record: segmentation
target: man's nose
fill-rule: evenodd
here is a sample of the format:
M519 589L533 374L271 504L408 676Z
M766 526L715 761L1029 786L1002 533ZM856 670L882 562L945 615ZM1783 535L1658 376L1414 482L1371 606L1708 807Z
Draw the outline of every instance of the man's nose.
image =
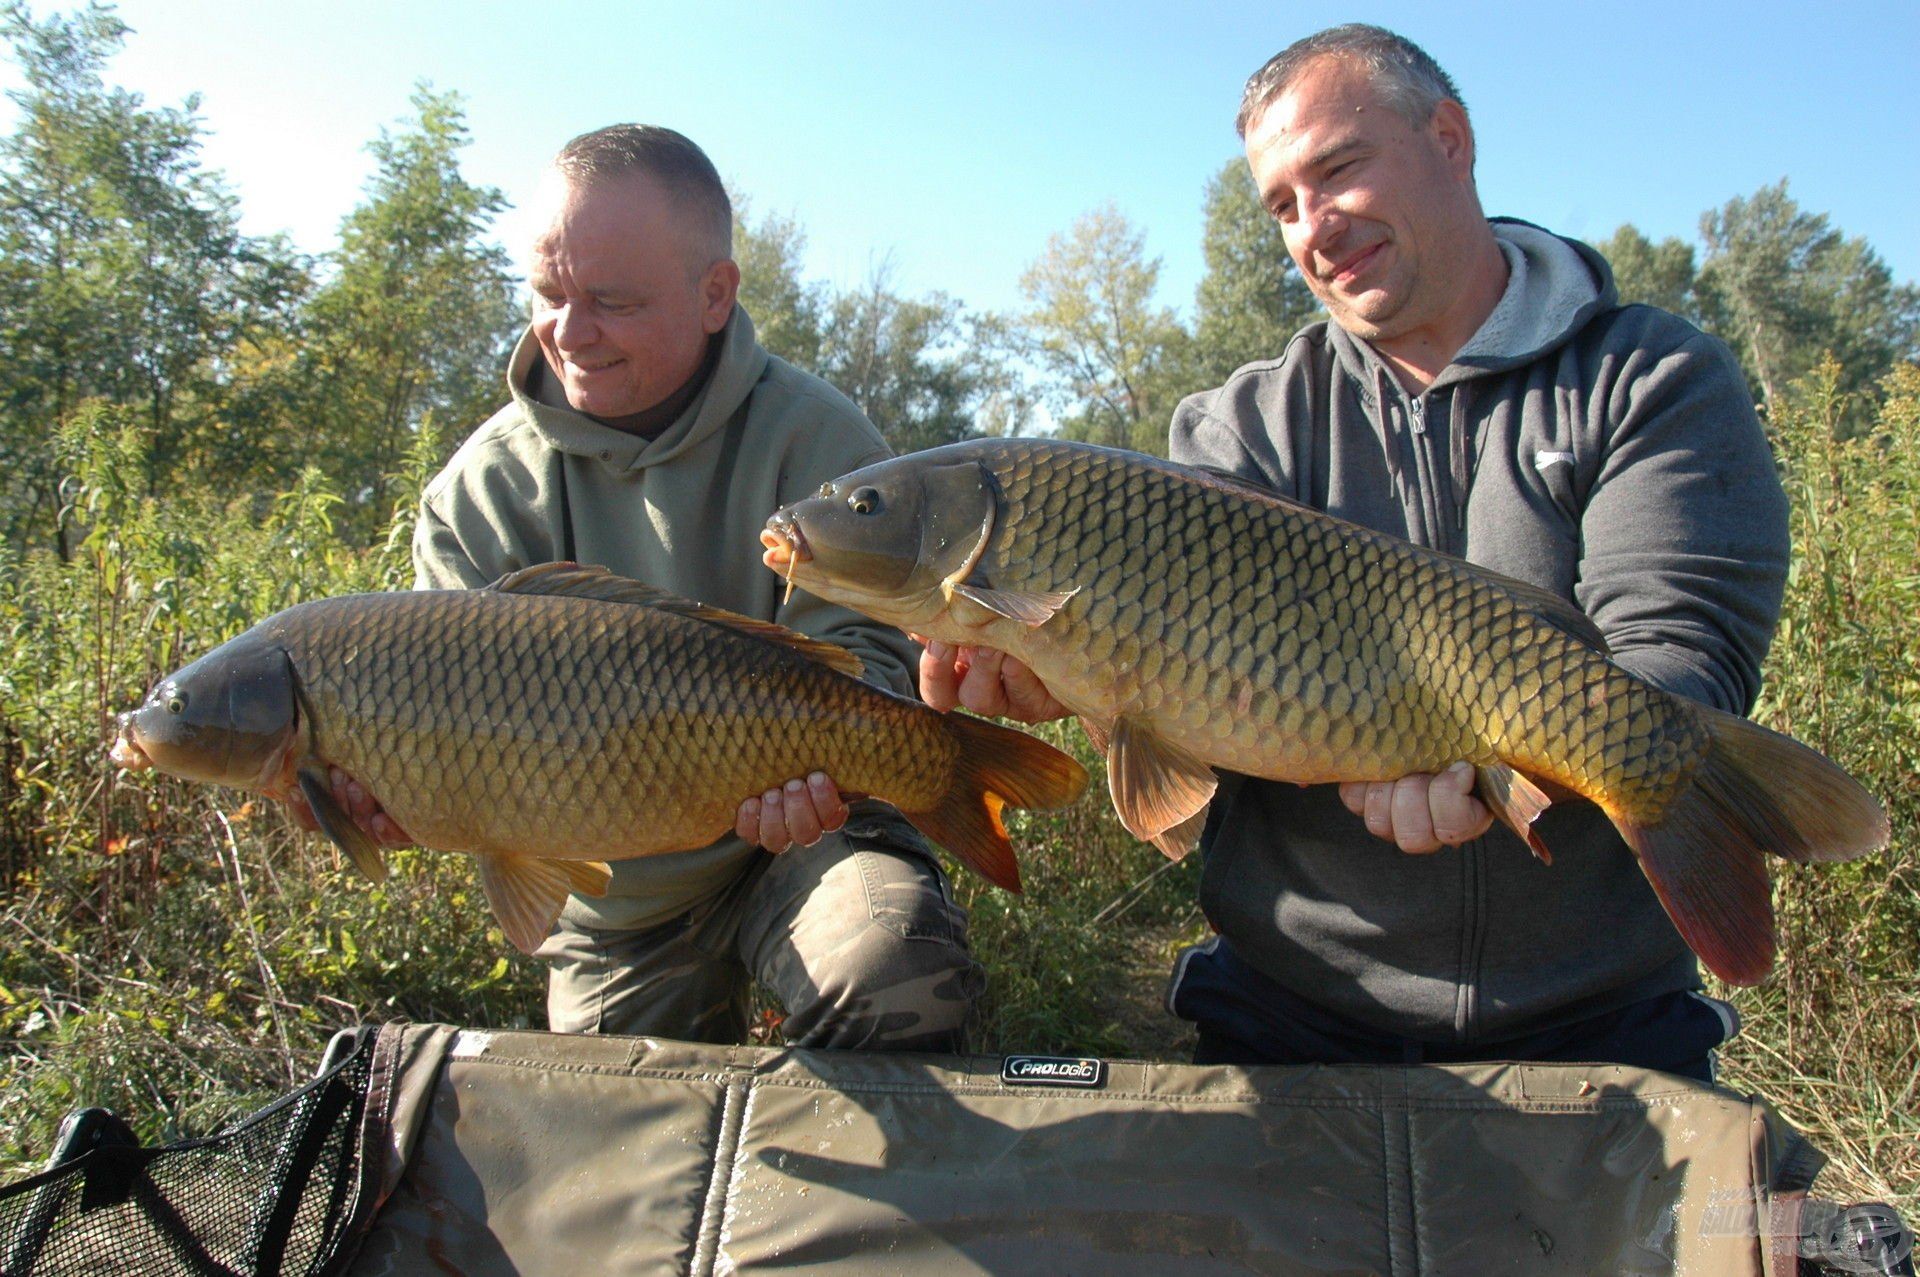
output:
M583 349L598 340L598 328L592 317L590 307L570 302L556 309L554 335L556 345L573 350Z
M1309 252L1321 251L1337 242L1344 233L1347 224L1344 214L1335 201L1326 197L1309 196L1302 198L1299 209L1300 238L1303 249Z

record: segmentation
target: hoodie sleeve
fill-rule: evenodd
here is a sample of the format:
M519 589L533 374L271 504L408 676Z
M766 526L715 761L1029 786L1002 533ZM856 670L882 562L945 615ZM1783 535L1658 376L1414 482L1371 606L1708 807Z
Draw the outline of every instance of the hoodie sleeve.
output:
M1748 711L1759 691L1760 669L1778 619L1789 560L1787 503L1745 381L1730 353L1719 341L1696 332L1663 354L1642 347L1623 360L1619 375L1606 388L1606 415L1613 423L1582 518L1577 602L1605 633L1618 664L1663 688L1739 714Z

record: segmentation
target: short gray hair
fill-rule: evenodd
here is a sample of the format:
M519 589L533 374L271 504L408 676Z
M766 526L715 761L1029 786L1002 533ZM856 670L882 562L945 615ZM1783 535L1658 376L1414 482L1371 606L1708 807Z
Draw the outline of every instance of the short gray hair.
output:
M610 178L638 174L654 179L691 218L716 261L732 257L732 206L723 181L706 153L683 134L660 126L626 123L607 126L578 136L566 143L555 157L552 167L574 187L587 187Z
M1427 53L1405 38L1378 26L1357 23L1332 27L1299 40L1268 61L1247 80L1236 122L1236 130L1243 139L1256 117L1288 89L1296 78L1312 63L1323 57L1342 57L1364 68L1385 103L1417 128L1426 125L1441 101L1450 100L1466 109L1454 82Z

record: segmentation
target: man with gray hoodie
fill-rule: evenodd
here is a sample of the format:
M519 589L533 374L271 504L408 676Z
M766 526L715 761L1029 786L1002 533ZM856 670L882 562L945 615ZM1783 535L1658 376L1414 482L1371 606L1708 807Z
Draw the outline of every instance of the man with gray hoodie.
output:
M1572 599L1598 624L1619 664L1660 687L1736 713L1750 709L1782 596L1788 557L1785 500L1739 367L1721 343L1665 311L1619 304L1606 263L1589 248L1523 223L1485 217L1473 179L1474 137L1457 89L1424 51L1381 28L1350 24L1303 39L1268 62L1247 83L1238 122L1258 192L1329 318L1298 333L1278 358L1241 368L1222 388L1184 400L1171 423L1172 458L1233 473L1338 516L1453 554ZM1713 1048L1738 1028L1730 1008L1699 995L1699 970L1625 845L1595 807L1563 803L1538 826L1555 861L1540 865L1475 796L1471 766L1391 782L1303 787L1223 774L1204 836L1201 902L1218 936L1180 956L1168 1006L1198 1024L1201 1062L1356 1063L1507 1058L1611 1061L1711 1078ZM1007 657L935 647L921 661L926 701L1037 720L1060 710L1029 672Z
M650 585L848 647L879 686L910 694L910 643L898 631L801 592L783 600L780 582L760 566L758 532L770 512L815 491L824 481L891 455L880 433L844 395L763 349L737 296L730 200L708 156L677 131L619 124L572 139L545 176L529 268L533 315L507 366L508 403L469 438L424 490L413 550L417 588L476 588L523 567L562 559L597 564ZM868 800L848 805L831 777L815 771L742 801L734 830L704 849L613 862L613 881L604 898L571 897L540 955L550 963L548 1015L552 1028L737 1043L747 1034L749 979L757 979L784 1003L786 1039L800 1046L955 1051L983 979L965 944L965 920L925 839L892 808ZM366 829L391 845L408 841L362 785L335 770L335 796Z

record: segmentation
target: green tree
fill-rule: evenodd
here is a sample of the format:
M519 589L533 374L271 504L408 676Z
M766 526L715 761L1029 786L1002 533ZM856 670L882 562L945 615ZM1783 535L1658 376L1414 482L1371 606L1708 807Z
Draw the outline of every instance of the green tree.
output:
M22 3L0 6L0 26L26 86L9 94L19 109L17 131L0 143L0 410L0 511L9 544L53 544L64 558L71 546L58 514L60 469L48 441L82 404L97 398L133 409L149 434L144 478L149 490L197 463L201 478L211 473L202 448L233 425L223 416L224 374L241 343L284 326L287 296L299 286L298 263L281 243L240 237L234 201L217 176L200 168L197 98L177 108L149 109L138 95L105 85L101 74L128 31L104 4L37 22Z
M1206 184L1203 252L1207 269L1196 291L1195 372L1204 385L1219 385L1238 367L1257 360L1277 358L1295 333L1319 314L1319 303L1306 286L1288 252L1281 229L1261 204L1245 160L1236 158L1226 163Z
M1824 215L1805 211L1790 196L1784 180L1704 214L1700 228L1708 250L1696 283L1708 324L1732 345L1769 412L1776 412L1789 384L1807 376L1827 353L1833 354L1844 370L1839 392L1856 404L1843 428L1856 428L1878 399L1877 388L1892 367L1920 355L1920 289L1893 283L1890 271L1863 239L1845 237Z
M769 213L751 222L749 199L736 193L731 195L734 211L734 258L742 273L738 300L752 318L758 338L768 351L804 369L815 371L819 364L827 303L819 286L803 279L800 266L806 243L805 232L793 217Z
M961 303L941 292L917 300L900 296L892 286L891 262L882 262L861 288L836 295L829 308L823 332L819 373L851 399L883 433L897 453L958 441L975 433L975 406L989 390L980 359L975 356Z
M1694 248L1678 238L1669 237L1656 244L1631 224L1622 224L1611 237L1595 246L1612 268L1620 300L1624 303L1646 303L1698 321L1699 310L1694 293L1696 270Z
M487 417L503 399L502 370L508 344L525 319L515 294L508 253L489 237L493 218L507 205L498 189L470 184L459 170L459 153L470 143L459 94L438 93L423 82L410 98L415 114L398 132L384 129L369 148L377 163L363 202L344 218L339 247L322 263L326 276L305 311L306 338L299 362L295 436L348 498L343 520L351 531L369 534L388 519L395 482L428 415L465 427Z
M1051 236L1044 252L1021 277L1021 289L1029 308L1019 317L1064 436L1164 454L1166 423L1179 391L1187 388L1183 375L1192 340L1172 310L1154 303L1160 263L1145 256L1144 235L1110 203L1079 217L1068 233Z

